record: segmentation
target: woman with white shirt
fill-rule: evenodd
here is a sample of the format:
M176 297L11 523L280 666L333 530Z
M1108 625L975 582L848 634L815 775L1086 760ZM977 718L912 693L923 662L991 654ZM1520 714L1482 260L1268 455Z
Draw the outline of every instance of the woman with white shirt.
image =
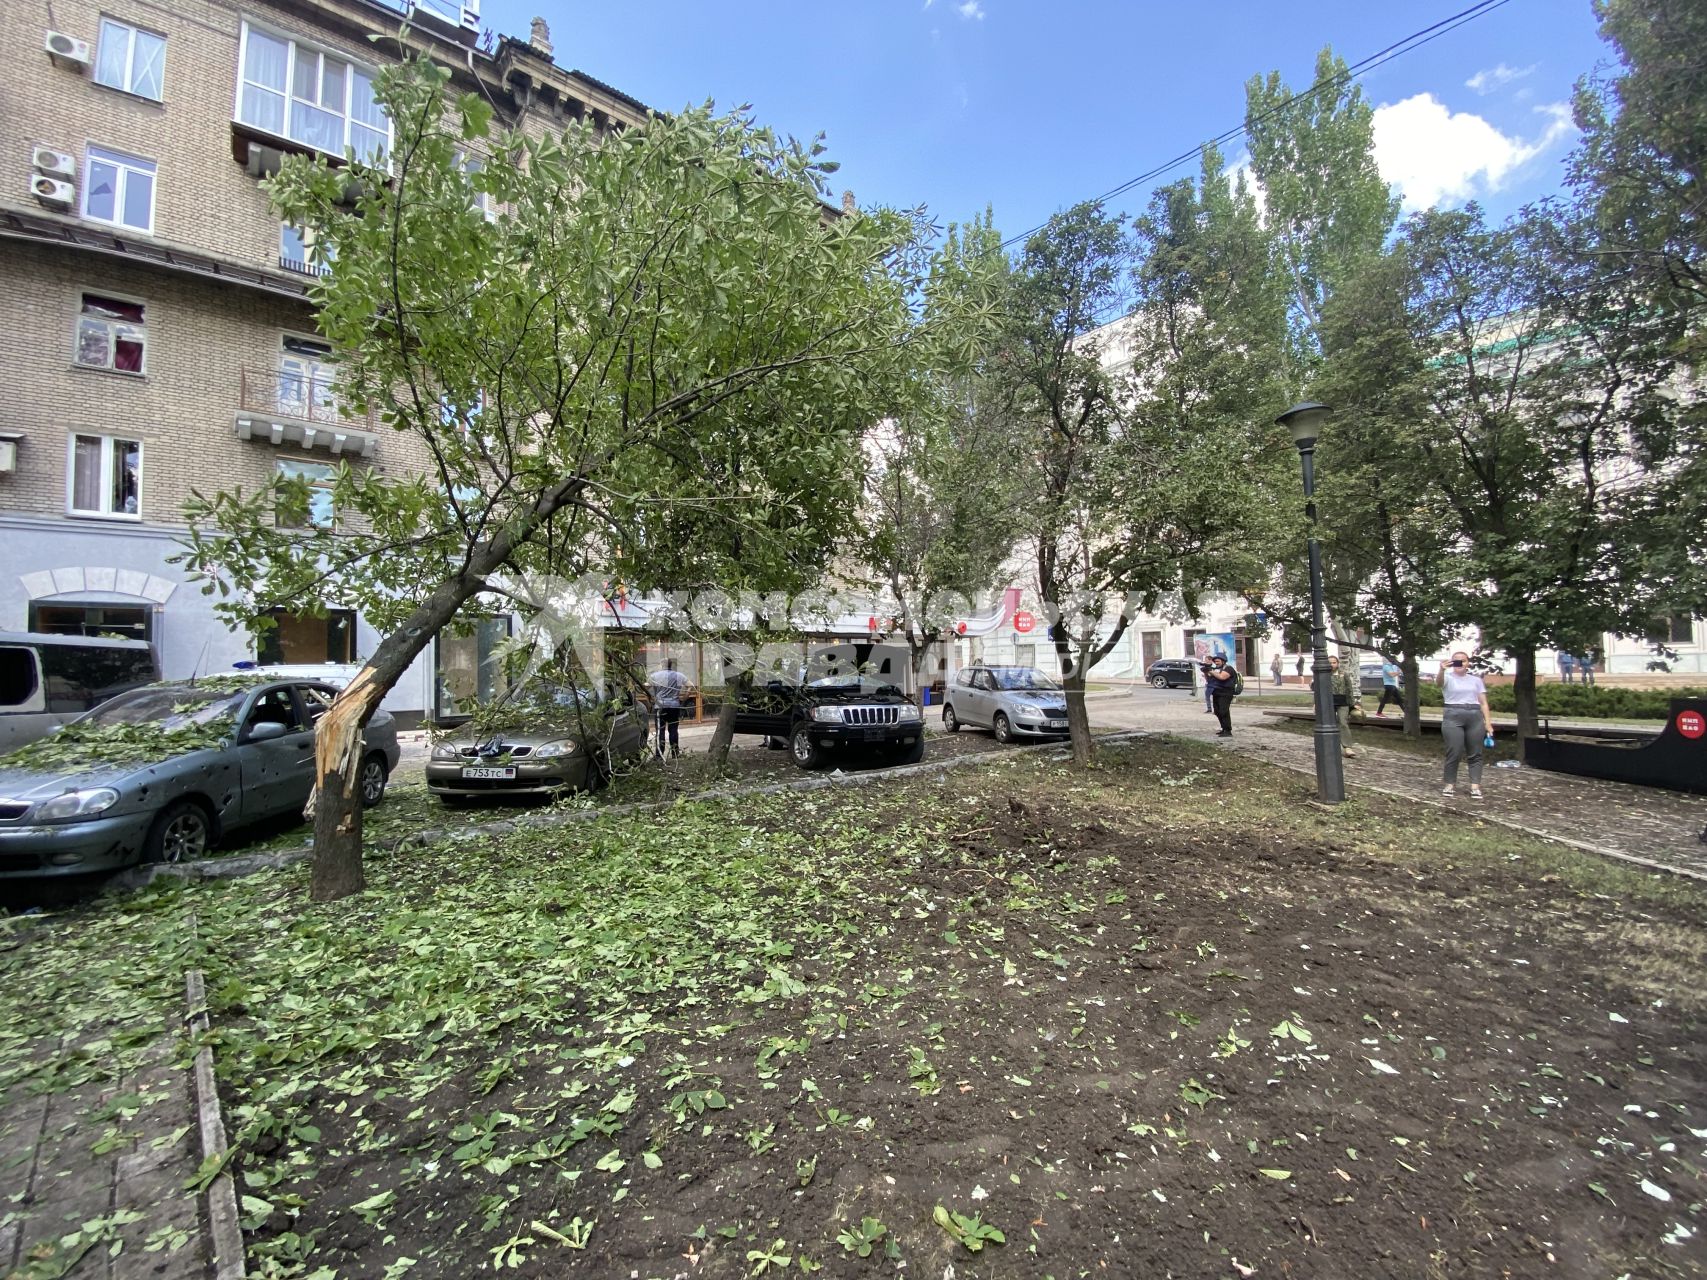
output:
M1446 749L1442 795L1454 796L1460 760L1468 763L1470 798L1481 799L1483 795L1480 785L1484 740L1492 724L1485 685L1481 677L1470 672L1468 655L1460 651L1452 654L1449 662L1442 665L1439 680L1444 699L1442 734Z

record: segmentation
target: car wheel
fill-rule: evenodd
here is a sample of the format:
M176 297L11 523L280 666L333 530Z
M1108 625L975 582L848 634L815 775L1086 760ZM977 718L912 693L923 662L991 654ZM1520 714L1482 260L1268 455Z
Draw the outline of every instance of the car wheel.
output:
M198 801L186 799L174 802L163 810L150 829L145 845L145 861L172 864L202 856L214 844L213 823L207 809Z
M584 775L584 784L587 791L592 792L604 789L611 781L612 773L607 760L597 753L593 753L588 759Z
M909 765L921 762L925 753L925 743L922 735L911 744L895 749L890 759L891 763L897 765Z
M1149 683L1154 687L1158 689L1163 689L1167 688L1169 683L1166 676L1158 674L1154 676L1150 677Z
M358 788L363 809L371 809L383 802L388 779L388 772L384 755L374 752L363 760L358 776Z
M791 756L796 766L805 770L813 770L821 767L824 762L824 752L811 740L809 723L802 723L793 730L789 742Z
M1008 716L1004 713L999 712L994 716L992 727L995 739L998 743L1007 744L1013 742L1013 732Z
M944 731L948 733L957 733L962 726L951 704L945 704L942 719Z

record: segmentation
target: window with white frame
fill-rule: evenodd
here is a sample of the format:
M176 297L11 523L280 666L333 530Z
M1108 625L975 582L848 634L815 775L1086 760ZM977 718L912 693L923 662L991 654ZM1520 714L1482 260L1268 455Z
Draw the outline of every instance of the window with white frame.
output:
M391 123L375 99L372 73L344 59L245 23L243 27L236 115L238 122L337 156L351 150L364 162L384 163L391 143Z
M82 367L138 374L146 373L146 345L145 304L84 292L78 319L74 357L76 364Z
M459 151L457 155L457 165L471 181L484 170L484 158L478 155ZM471 196L470 208L490 220L494 219L495 213L490 196L484 191L474 190Z
M307 500L306 513L294 503L280 506L276 513L277 525L286 528L330 528L334 522L335 512L332 488L336 469L329 464L288 461L281 460L277 464L278 475L288 480L301 480L307 484Z
M140 482L142 443L136 440L96 435L75 434L71 437L68 494L68 508L72 514L136 519L140 517Z
M280 266L286 269L308 274L325 275L336 257L335 246L329 243L320 244L312 230L285 223L281 225L280 246Z
M163 74L166 40L163 36L104 17L100 21L98 50L93 77L97 83L159 101L163 96Z
M82 216L89 219L121 226L152 234L154 222L154 197L156 170L155 162L92 146L87 147Z

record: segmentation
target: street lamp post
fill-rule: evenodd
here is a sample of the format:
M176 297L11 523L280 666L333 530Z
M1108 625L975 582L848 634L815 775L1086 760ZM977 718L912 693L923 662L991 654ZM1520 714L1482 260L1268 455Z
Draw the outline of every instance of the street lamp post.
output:
M1317 511L1314 499L1314 451L1320 427L1330 411L1326 405L1305 401L1290 408L1275 421L1289 430L1300 455L1309 528L1308 549L1311 604L1311 640L1313 655L1313 692L1315 708L1314 744L1318 797L1322 803L1339 804L1346 798L1341 736L1333 702L1333 693L1325 633L1323 576L1319 543L1316 535Z

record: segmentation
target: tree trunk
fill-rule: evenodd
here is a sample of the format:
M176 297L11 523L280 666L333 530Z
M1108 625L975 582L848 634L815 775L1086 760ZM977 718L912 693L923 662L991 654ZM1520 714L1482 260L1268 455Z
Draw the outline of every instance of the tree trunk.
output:
M1537 676L1535 651L1532 646L1514 652L1516 667L1513 687L1518 725L1518 758L1523 760L1527 740L1539 734L1539 720L1537 706Z
M1065 688L1069 730L1074 763L1078 766L1089 766L1094 756L1094 747L1085 700L1086 677L1082 665L1075 663L1071 671L1064 675L1063 684Z
M732 685L726 685L724 700L721 706L708 751L711 772L715 776L723 774L727 769L729 753L735 730L735 720L740 702L752 685L752 673L750 669L737 673Z
M1407 739L1420 740L1420 694L1419 665L1416 655L1408 650L1401 652L1403 734Z

